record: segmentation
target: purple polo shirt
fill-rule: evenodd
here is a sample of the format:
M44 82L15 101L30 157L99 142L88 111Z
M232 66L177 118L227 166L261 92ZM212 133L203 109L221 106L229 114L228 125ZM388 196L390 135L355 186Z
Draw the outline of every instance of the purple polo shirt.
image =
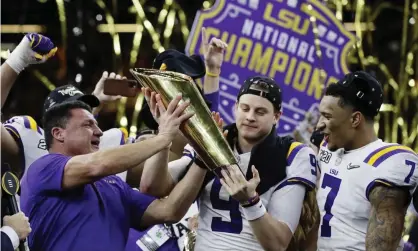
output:
M211 102L211 105L210 110L213 111L218 112L219 110L219 105L220 107L219 101L219 97L220 93L218 89L217 91L216 91L212 93L206 94L204 95L207 100Z
M132 189L118 177L114 175L103 178L91 184L87 184L74 189L63 190L61 185L65 166L70 157L59 154L48 154L35 161L30 167L21 182L21 209L28 216L32 227L32 231L28 238L29 247L31 251L73 251L109 251L124 250L130 227L139 227L140 221L145 211L155 198L141 193Z

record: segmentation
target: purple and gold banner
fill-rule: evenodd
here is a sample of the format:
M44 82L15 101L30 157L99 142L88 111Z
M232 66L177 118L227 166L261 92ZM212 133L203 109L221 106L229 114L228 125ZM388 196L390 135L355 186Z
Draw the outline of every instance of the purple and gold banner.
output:
M278 131L279 135L286 135L292 132L299 123L304 120L306 112L316 113L323 88L348 73L346 59L349 49L353 47L355 36L346 30L333 13L318 1L309 0L218 0L211 9L198 12L195 19L186 49L187 54L202 54L201 47L201 28L205 26L208 37L217 36L229 45L225 55L220 81L220 98L219 111L224 119L228 124L234 122L234 106L239 88L246 78L255 75L263 75L273 78L282 87L283 97L283 115L280 120ZM320 45L315 47L315 37Z

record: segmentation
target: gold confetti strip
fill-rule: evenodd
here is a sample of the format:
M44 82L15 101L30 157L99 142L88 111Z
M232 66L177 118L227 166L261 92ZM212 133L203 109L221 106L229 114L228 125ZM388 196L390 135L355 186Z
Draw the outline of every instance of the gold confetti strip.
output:
M54 90L56 87L49 79L38 70L33 70L32 72L35 77L50 91Z
M319 37L318 32L319 32L318 27L316 21L316 17L315 17L313 12L313 8L311 4L308 4L307 11L309 13L310 17L310 21L312 24L312 30L314 35L314 39L315 51L318 58L321 63L320 70L320 75L319 79L321 83L321 86L324 90L325 86L326 73L325 70L323 69L322 62L322 56L323 54L321 50Z
M114 19L111 13L107 8L106 5L103 0L96 0L96 4L101 8L104 13L105 17L108 27L109 33L112 38L113 47L114 53L114 62L122 62L121 57L121 50L119 34L116 32ZM117 107L117 109L116 120L119 121L119 126L126 129L127 123L127 119L125 115L125 108L127 100L128 99L124 97L122 98L121 98ZM120 68L116 71L121 74L122 69L122 65L115 64Z
M103 0L96 0L96 4L102 9L105 15L105 18L108 25L109 32L112 38L113 42L113 47L116 57L120 57L121 53L121 51L119 35L115 30L115 28L114 23L115 25L114 19L111 13L107 8Z
M56 0L57 7L58 11L58 15L60 24L61 32L61 41L64 54L66 53L67 45L67 27L66 16L64 0Z
M144 20L143 23L144 26L150 35L153 42L153 48L159 52L160 53L164 51L165 50L163 46L161 45L160 38L159 34L155 31L155 29L149 20L146 18L144 10L139 0L132 0L133 3L138 16L142 20Z
M140 45L142 40L142 35L144 27L139 17L137 17L136 21L137 27L134 36L133 41L133 45L130 54L130 61L129 66L130 68L135 67L135 63L136 64L139 52Z
M171 9L167 17L167 20L164 32L163 33L164 43L164 47L169 47L169 40L172 34L174 26L175 21L176 13L175 9Z
M132 120L129 132L129 137L131 137L135 138L138 130L138 125L137 127L139 113L142 109L143 101L144 101L144 97L143 93L140 93L137 98L135 105L134 110L132 114Z
M180 24L181 32L182 33L184 42L186 43L188 39L190 31L189 30L187 25L187 21L185 13L178 4L174 2L174 7L177 11L177 15L179 19Z

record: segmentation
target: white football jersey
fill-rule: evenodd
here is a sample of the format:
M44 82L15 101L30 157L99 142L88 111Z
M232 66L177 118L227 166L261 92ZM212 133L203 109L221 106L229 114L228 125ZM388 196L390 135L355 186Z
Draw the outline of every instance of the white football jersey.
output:
M44 132L42 128L38 126L36 122L32 117L28 116L15 116L4 123L5 128L11 135L15 140L19 146L21 153L21 161L23 169L23 175L26 171L33 162L44 155L48 154L44 136Z
M44 131L31 116L16 116L4 122L4 127L12 136L19 146L22 158L21 162L23 165L24 171L23 169L24 174L32 163L39 158L47 154L48 154L44 136ZM127 133L120 129L115 128L105 131L100 139L100 148L103 149L114 147L125 144L127 140ZM117 175L126 181L126 172Z
M99 148L102 150L117 147L126 143L131 143L131 139L129 138L128 137L128 133L125 129L121 128L113 128L104 132L101 138L100 139L100 143ZM126 171L116 174L119 177L124 181L126 182L127 171Z
M200 195L198 202L199 208L199 217L198 228L195 247L194 251L219 250L226 250L230 251L235 250L263 250L253 233L248 221L246 220L238 201L234 200L222 186L220 182L219 178L214 178L205 187ZM276 185L271 187L268 191L260 195L261 199L268 212L271 206L276 203L283 203L283 201L271 201L272 193L287 185L298 184L302 184L311 188L315 188L316 176L316 161L315 154L311 148L298 142L294 142L290 147L288 152L286 172L287 177ZM245 153L240 155L240 160L239 165L245 175L247 171L251 153Z
M359 250L365 250L365 243L369 217L370 217L371 205L368 198L370 192L376 184L388 186L397 186L408 187L411 195L416 188L418 180L418 172L416 168L418 164L418 156L414 151L407 147L401 145L385 143L379 139L359 149L348 151L342 149L332 152L327 149L326 142L322 143L318 158L321 175L317 195L317 199L321 217L318 241L318 250L324 251Z

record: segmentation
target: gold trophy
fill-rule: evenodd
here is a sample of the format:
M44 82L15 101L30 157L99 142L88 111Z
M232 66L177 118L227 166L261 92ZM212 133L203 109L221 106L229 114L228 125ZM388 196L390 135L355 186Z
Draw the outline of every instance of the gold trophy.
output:
M193 112L196 114L189 119L181 129L182 132L201 159L207 166L212 171L221 178L220 169L229 165L237 164L237 161L232 150L211 116L211 112L206 105L203 98L192 79L188 76L180 73L150 69L136 68L129 71L142 86L150 88L153 91L161 95L162 101L166 108L170 101L174 99L178 93L182 93L182 103L186 100L190 100L190 105L184 112Z

